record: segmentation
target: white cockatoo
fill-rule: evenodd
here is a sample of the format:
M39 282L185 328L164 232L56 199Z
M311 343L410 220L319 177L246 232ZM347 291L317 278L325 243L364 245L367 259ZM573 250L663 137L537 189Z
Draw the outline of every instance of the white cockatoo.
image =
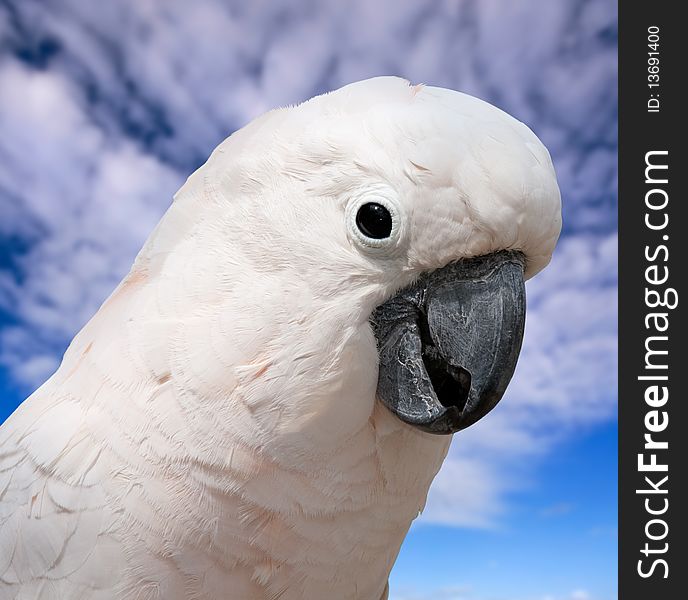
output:
M454 91L383 77L352 84L299 105L268 112L229 137L187 181L135 260L131 271L71 343L57 372L18 408L0 430L0 599L99 600L269 600L379 599L387 596L387 578L409 526L424 506L428 489L447 452L451 435L481 417L499 400L514 370L524 325L524 281L548 264L560 230L560 195L548 151L525 125L485 102Z

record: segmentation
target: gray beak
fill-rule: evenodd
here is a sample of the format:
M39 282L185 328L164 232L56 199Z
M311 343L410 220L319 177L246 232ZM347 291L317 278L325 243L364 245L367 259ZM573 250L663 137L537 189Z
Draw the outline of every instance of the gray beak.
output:
M374 310L371 320L378 344L379 356L378 398L401 420L429 433L450 434L470 426L490 411L500 400L513 374L522 343L525 320L524 256L516 251L502 251L490 255L459 261L428 274Z

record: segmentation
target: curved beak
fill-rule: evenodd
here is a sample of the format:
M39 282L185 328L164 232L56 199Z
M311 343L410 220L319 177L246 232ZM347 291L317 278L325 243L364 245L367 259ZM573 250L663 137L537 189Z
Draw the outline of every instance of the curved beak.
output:
M401 420L429 433L450 434L468 427L489 412L500 400L513 374L522 343L525 320L524 256L516 251L502 251L497 253L456 262L428 274L375 309L371 318L379 349L378 397Z

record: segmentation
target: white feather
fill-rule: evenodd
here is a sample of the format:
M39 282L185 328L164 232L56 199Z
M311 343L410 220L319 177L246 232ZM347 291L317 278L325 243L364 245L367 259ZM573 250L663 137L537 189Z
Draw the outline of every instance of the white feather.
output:
M386 597L388 575L407 529L424 505L429 486L446 453L449 439L417 432L394 417L375 400L377 353L368 318L373 308L422 273L461 258L512 247L526 253L530 276L547 264L560 229L559 193L548 153L527 127L479 100L448 90L414 85L395 78L379 78L351 85L298 106L270 112L229 137L187 182L137 258L131 272L71 344L58 371L0 428L0 598L123 599L301 599ZM353 198L381 192L398 204L402 220L394 248L372 251L359 247L347 230L346 205Z

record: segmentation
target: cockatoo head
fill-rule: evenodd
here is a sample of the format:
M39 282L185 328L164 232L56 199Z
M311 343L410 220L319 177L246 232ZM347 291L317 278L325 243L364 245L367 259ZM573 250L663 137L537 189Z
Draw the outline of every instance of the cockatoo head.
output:
M476 421L498 402L515 368L524 326L524 281L548 264L560 231L560 195L548 151L525 125L485 102L452 90L415 85L391 76L354 83L296 106L268 112L225 140L177 194L175 202L140 255L139 262L165 282L160 298L184 316L183 347L175 360L183 364L199 411L236 433L298 452L340 444L369 422L376 402L381 402L410 428L432 433L453 433Z

